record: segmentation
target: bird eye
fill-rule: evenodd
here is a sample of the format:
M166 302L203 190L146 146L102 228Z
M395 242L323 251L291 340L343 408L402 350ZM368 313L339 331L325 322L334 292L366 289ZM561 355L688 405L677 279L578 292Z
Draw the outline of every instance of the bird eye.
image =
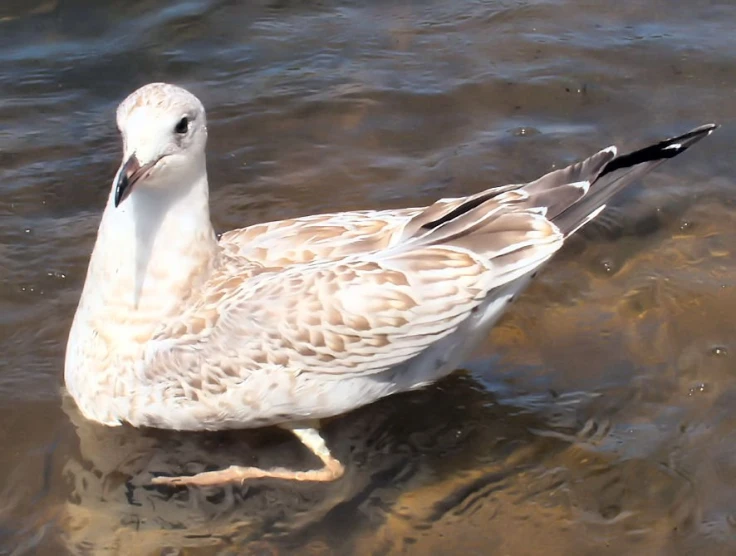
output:
M186 117L182 117L176 125L174 131L178 134L184 134L188 132L189 126L189 119Z

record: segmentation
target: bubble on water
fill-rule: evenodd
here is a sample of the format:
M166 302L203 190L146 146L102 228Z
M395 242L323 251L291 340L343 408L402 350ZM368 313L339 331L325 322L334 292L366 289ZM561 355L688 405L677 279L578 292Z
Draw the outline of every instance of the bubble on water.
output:
M512 130L511 131L513 135L518 137L521 136L533 136L539 134L540 132L539 130L533 127L519 127Z
M689 396L693 396L702 393L704 393L709 389L707 384L705 383L698 383L690 388L688 394Z

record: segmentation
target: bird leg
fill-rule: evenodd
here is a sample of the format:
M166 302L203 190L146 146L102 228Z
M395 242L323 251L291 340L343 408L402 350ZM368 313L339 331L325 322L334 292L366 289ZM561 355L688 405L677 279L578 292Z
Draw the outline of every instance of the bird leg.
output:
M283 468L262 469L254 467L243 467L234 465L222 470L199 473L191 476L160 476L152 479L151 484L174 486L221 486L226 484L240 482L241 484L250 479L261 478L274 478L301 481L329 482L340 478L344 473L344 466L332 456L323 439L316 427L316 423L296 423L280 425L281 427L290 431L314 454L323 462L323 468L305 471L296 471Z

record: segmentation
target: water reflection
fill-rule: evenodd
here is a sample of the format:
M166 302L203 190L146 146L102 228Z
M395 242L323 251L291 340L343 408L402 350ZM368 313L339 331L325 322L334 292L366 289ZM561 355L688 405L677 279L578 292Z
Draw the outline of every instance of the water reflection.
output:
M459 376L421 393L403 396L399 403L382 403L332 422L325 430L332 449L348 467L345 479L329 485L295 484L264 480L222 489L173 490L148 485L152 475L222 467L223 462L306 467L316 463L288 434L274 430L197 434L176 434L120 428L111 431L83 420L67 397L63 408L76 427L80 450L68 453L61 472L71 492L61 509L65 541L71 552L82 553L87 549L118 551L134 542L156 551L162 547L208 546L233 550L270 546L274 549L320 544L333 550L352 550L357 540L387 526L386 512L411 510L411 504L401 500L403 492L443 485L416 525L437 520L468 503L468 499L485 499L489 485L511 481L541 454L551 454L564 448L570 431L546 435L532 431L550 429L540 415L496 404L493 395L479 388L468 376ZM349 534L341 539L333 533L343 526Z

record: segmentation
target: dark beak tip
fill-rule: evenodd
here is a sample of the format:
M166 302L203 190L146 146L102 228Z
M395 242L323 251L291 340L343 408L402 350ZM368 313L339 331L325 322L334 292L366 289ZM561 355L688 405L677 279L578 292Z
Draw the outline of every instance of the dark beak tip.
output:
M116 208L125 200L132 190L132 187L140 176L141 166L134 153L125 162L120 169L117 176L114 193L114 205Z
M127 176L121 175L118 179L115 187L114 200L114 206L117 208L123 199L123 196L129 186L129 182Z

